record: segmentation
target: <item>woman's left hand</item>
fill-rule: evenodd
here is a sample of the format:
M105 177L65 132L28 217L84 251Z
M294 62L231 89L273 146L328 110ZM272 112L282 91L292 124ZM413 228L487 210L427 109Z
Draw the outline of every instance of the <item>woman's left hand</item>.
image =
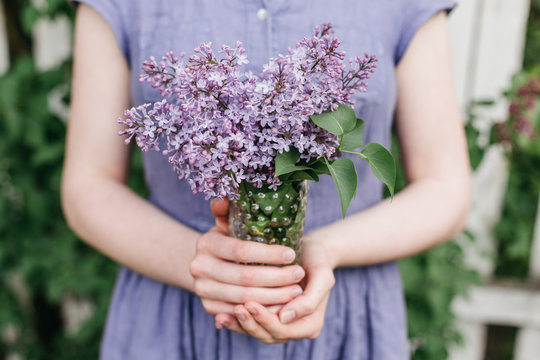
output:
M218 328L226 327L230 330L255 337L264 343L277 343L306 338L315 339L322 330L326 308L330 292L335 282L333 273L334 265L330 256L331 252L321 243L305 239L301 257L301 264L306 272L303 294L284 305L278 312L271 308L267 308L255 302L248 302L242 305L237 305L234 309L234 317L229 314L217 314L215 323Z

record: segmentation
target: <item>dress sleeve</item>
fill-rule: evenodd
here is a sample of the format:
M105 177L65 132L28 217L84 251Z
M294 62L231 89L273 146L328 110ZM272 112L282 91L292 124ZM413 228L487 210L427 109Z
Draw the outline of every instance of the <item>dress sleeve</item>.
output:
M441 10L445 10L449 13L456 5L456 1L452 0L400 0L401 10L398 14L398 23L400 23L400 33L398 36L395 52L395 64L398 64L405 53L411 41L418 30L420 28L433 16Z
M84 3L93 8L108 24L112 30L120 48L125 57L129 60L128 53L128 40L125 26L124 25L124 18L120 7L117 0L69 0L76 5L80 3Z

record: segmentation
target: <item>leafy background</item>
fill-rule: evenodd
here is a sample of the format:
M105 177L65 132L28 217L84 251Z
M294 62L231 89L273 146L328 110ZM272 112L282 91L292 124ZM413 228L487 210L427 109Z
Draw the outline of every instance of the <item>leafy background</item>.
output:
M73 20L74 10L65 0L44 0L45 6L37 8L28 0L2 0L9 40L10 69L0 78L0 359L12 358L15 353L26 359L97 359L100 337L117 269L116 265L80 241L67 226L61 212L59 187L65 135L65 121L51 109L48 98L54 89L65 89L64 104L68 104L71 59L48 71L38 70L32 58L33 46L31 32L39 19L67 16ZM447 355L447 347L461 338L452 325L453 318L449 305L456 294L463 294L470 284L477 282L477 275L465 267L461 248L454 242L449 242L432 250L400 262L408 305L409 329L414 359L444 359ZM527 266L530 236L525 234L519 245L510 245L504 238L505 222L524 218L519 212L512 215L512 203L523 197L538 199L537 184L522 186L518 168L515 187L521 189L519 194L511 194L505 202L505 216L496 230L500 235L500 252L497 275L523 277ZM536 62L540 51L540 0L533 0L528 30L525 64L528 69ZM141 180L141 158L135 153L129 185L142 194L146 194ZM89 315L77 326L71 325L67 311L73 308ZM530 171L534 168L528 160L515 160ZM471 156L481 157L483 149L473 147ZM406 184L401 169L397 189ZM529 234L530 223L523 223L524 233ZM530 173L537 180L540 176ZM396 146L395 155L400 157Z

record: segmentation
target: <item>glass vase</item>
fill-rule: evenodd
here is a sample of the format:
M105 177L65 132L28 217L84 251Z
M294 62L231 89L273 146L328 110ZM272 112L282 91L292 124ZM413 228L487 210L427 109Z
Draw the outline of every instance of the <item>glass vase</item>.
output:
M275 191L266 187L258 188L246 182L240 184L240 198L231 202L229 211L230 236L240 239L269 244L277 244L290 247L296 252L296 258L294 263L298 263L304 229L308 187L307 181L303 180L281 184Z

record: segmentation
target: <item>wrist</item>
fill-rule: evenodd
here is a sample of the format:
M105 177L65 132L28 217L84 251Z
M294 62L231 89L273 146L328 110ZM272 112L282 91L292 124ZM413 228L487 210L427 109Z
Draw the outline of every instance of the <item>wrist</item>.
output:
M321 248L321 252L326 256L327 263L332 269L336 269L339 265L339 258L336 246L329 236L325 236L321 231L317 230L304 235L303 241L307 244L316 246Z

